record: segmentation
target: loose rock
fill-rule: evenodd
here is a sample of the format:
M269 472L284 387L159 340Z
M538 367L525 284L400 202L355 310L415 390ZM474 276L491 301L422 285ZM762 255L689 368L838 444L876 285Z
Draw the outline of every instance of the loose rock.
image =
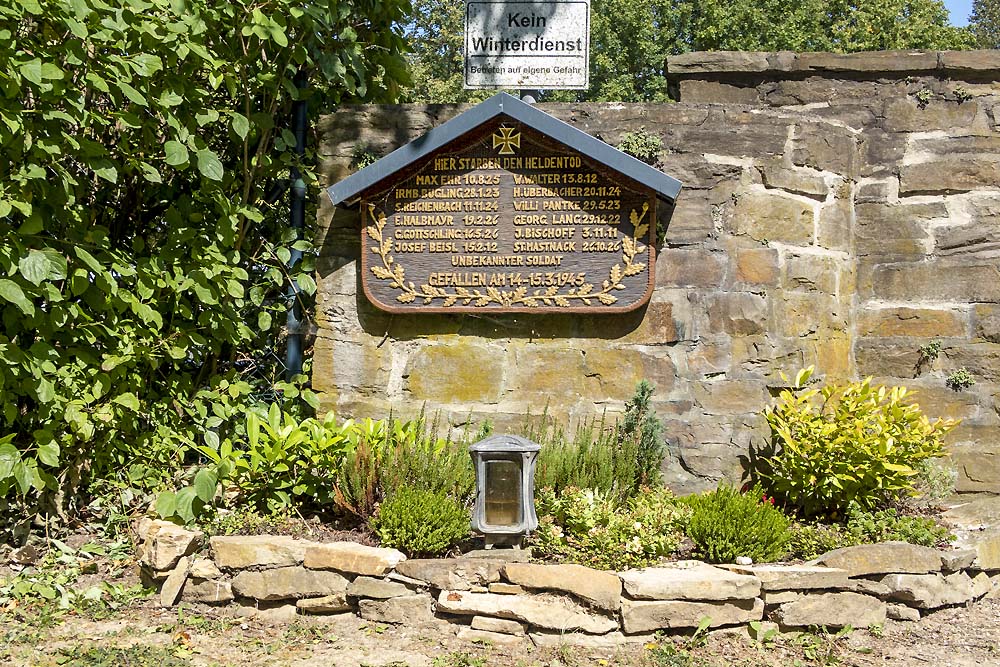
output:
M307 547L314 543L303 540L298 540L288 536L215 536L209 539L216 566L227 569L242 569L254 567L283 567L301 564Z
M204 534L200 531L191 531L167 521L153 520L146 529L146 537L141 563L155 570L160 571L169 570L175 567L181 557L191 554L199 547Z
M337 593L317 598L307 598L296 601L296 607L304 613L319 614L338 613L350 611L354 608L349 604L346 593Z
M423 593L398 597L387 600L362 599L359 603L359 612L361 617L370 621L419 627L433 624L435 620L432 608L432 598L429 594Z
M754 576L760 580L762 590L769 591L815 589L842 589L848 587L848 577L846 571L834 568L803 565L764 564L750 567L730 566L726 568L737 573Z
M174 570L168 575L160 590L159 597L161 607L172 607L180 596L188 576L189 558L185 556L179 559Z
M359 597L381 599L387 599L410 594L411 590L401 583L382 580L369 577L358 577L347 587L347 594L354 597Z
M705 616L711 619L710 628L745 623L763 618L764 604L760 598L730 602L700 602L673 600L667 601L636 601L625 599L622 606L622 621L625 632L629 634L652 631L660 629L697 628Z
M525 636L525 629L523 624L513 620L496 618L485 616L474 616L470 626L474 629L498 633L521 636Z
M458 559L417 559L407 560L396 565L396 572L427 583L436 588L443 590L468 590L473 586L483 586L500 581L500 571L504 563L485 559L456 558Z
M918 575L912 574L893 574L885 577L880 581L891 589L889 599L922 609L933 609L949 605L962 604L974 598L972 580L963 571L946 576L935 574Z
M183 587L181 599L186 602L195 602L207 604L225 604L231 602L234 598L231 582L227 581L196 578L192 576Z
M240 596L262 601L270 601L325 596L346 592L348 580L339 574L334 572L308 570L299 566L259 571L245 571L238 574L232 581L233 591Z
M836 549L821 556L806 565L818 565L845 570L849 577L855 577L876 574L905 573L919 574L939 571L942 566L940 552L932 548L900 542L887 542L878 544L861 545Z
M783 626L794 627L824 626L828 628L841 628L847 626L862 627L884 623L886 616L886 605L878 599L852 592L840 592L821 595L809 595L801 599L781 605L773 614L773 619Z

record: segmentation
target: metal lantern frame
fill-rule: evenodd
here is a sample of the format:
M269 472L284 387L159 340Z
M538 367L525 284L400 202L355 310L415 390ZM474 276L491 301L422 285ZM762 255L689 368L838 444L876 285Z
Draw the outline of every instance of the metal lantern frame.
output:
M520 547L521 538L537 528L538 524L533 495L535 471L540 445L522 437L510 435L493 435L470 446L469 451L473 461L476 477L476 499L472 515L472 526L475 531L484 535L487 549L500 543ZM516 464L518 469L518 487L517 492L518 520L501 523L490 523L490 504L497 505L497 499L489 495L497 493L492 477L501 473L500 466L490 465L507 462Z

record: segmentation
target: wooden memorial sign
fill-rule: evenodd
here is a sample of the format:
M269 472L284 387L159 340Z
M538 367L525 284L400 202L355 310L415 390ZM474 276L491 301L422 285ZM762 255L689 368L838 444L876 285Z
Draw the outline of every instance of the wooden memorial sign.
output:
M410 164L392 177L390 187L384 181L361 195L362 225L362 285L369 300L380 308L393 313L435 312L625 312L646 304L652 292L655 260L656 192L642 184L515 119L501 116Z

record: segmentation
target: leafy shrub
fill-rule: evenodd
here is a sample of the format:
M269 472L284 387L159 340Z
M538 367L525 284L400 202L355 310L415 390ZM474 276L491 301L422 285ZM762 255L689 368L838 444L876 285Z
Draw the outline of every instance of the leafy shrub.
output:
M804 516L828 515L832 519L842 515L852 502L865 509L872 509L913 492L919 465L924 461L944 455L943 436L958 423L952 420L930 421L915 404L907 402L909 392L903 387L872 387L870 378L844 386L830 385L820 389L802 389L812 373L812 367L798 373L794 388L781 391L779 403L764 413L772 431L772 453L756 455L756 474L770 494L799 509Z
M789 538L790 520L765 497L761 487L755 486L744 494L727 485L720 485L716 490L705 494L685 497L683 501L691 506L692 512L687 528L687 534L695 544L701 556L710 563L721 563L732 562L737 556L746 556L757 562L769 562L777 559L784 554Z
M663 148L663 143L660 137L642 128L638 130L624 133L617 147L621 151L630 155L648 164L654 164Z
M522 432L525 437L542 445L536 470L536 487L550 487L557 492L571 488L596 490L602 495L622 503L646 487L660 486L660 469L665 452L665 444L662 435L662 425L650 409L649 401L654 389L647 381L638 383L634 396L627 402L622 421L610 426L603 417L582 422L575 431L572 439L545 413L540 420L528 422Z
M377 514L371 521L372 530L377 534L382 545L399 549L411 556L433 556L445 552L467 536L471 528L470 514L466 506L454 498L443 493L429 490L403 487L393 491L380 506Z
M318 187L313 149L297 156L289 122L295 102L302 97L292 82L299 72L310 73L308 110L314 117L344 101L392 101L395 86L406 79L403 41L396 31L409 5L392 0L364 2L232 2L0 0L0 71L4 71L0 107L0 163L6 164L0 188L0 355L0 437L13 435L0 450L0 531L33 521L70 522L94 479L124 479L124 471L140 463L161 474L150 483L161 483L196 457L191 450L209 433L234 434L261 392L280 390L292 398L299 388L283 382L281 364L272 362L287 302L283 295L292 280L305 306L315 289L313 256L287 269L291 248L310 250L312 241L289 235L283 206L267 195L297 165L312 207Z
M682 504L666 489L646 489L622 505L592 489L567 488L558 493L550 489L542 489L537 495L536 508L540 517L540 526L531 539L536 556L574 562L601 569L621 569L651 565L670 555L680 542L690 510Z

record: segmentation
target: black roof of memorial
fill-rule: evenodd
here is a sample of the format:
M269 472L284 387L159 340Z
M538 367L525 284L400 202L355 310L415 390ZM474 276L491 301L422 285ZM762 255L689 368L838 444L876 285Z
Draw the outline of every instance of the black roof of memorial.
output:
M498 116L505 116L520 122L654 190L658 197L673 203L682 187L681 182L552 116L506 93L501 92L408 143L370 165L328 188L327 192L335 205L355 203L360 194L399 171Z

